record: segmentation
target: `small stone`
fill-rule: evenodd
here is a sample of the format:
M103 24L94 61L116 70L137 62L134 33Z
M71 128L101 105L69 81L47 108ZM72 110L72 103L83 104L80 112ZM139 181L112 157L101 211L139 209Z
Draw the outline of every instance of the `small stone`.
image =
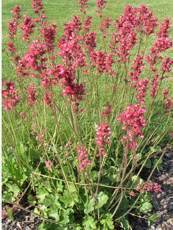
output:
M168 206L168 211L171 212L173 211L173 201L169 203Z
M171 177L167 180L167 184L171 185L172 187L173 185L173 177Z
M173 160L173 152L167 152L165 155L166 158L171 160L172 158Z
M168 173L164 173L166 174L161 175L159 179L161 181L165 180L168 176Z
M161 226L160 226L155 229L157 230L163 230Z
M171 218L166 221L173 227L173 218Z
M158 199L161 198L162 194L161 196L161 193L158 193L157 196Z
M26 221L30 221L30 217L28 216L26 216L25 219Z
M165 209L167 209L167 204L164 204L163 207Z

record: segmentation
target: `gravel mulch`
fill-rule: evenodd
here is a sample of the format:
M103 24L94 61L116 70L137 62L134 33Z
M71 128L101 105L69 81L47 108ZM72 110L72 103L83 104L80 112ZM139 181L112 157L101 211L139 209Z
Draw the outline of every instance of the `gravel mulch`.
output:
M149 229L152 230L173 230L173 149L168 149L163 158L163 164L162 169L158 172L154 173L153 180L158 183L161 184L163 192L159 194L153 194L153 203L155 211L160 217L158 221Z
M11 220L7 218L4 218L2 221L2 229L5 230L37 230L39 225L41 222L40 218L36 217L31 213L33 212L29 212L22 209L18 209L15 211L14 220Z

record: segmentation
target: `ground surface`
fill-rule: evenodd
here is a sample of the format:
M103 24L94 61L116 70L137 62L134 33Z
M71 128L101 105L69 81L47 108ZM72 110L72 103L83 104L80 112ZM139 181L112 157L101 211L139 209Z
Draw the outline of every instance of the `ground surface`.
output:
M162 168L160 172L156 172L154 176L154 180L158 183L161 184L163 192L162 193L153 195L153 202L154 208L156 212L160 217L156 224L150 229L153 230L172 230L173 228L173 149L168 149L163 159L163 163Z

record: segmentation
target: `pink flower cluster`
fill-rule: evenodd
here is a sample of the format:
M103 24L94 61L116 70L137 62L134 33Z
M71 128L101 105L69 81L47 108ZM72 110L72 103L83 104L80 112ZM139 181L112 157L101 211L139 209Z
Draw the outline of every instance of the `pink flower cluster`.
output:
M155 98L157 94L159 85L159 82L160 80L158 75L155 75L152 81L151 90L151 97Z
M5 86L5 89L2 90L3 107L6 111L13 109L17 104L18 103L20 98L19 97L15 88L15 84L12 82L3 82L3 86Z
M43 5L42 0L32 0L32 7L35 13L38 14L42 13L43 9Z
M56 34L56 25L53 24L51 25L44 26L42 30L41 31L42 34L46 45L49 51L52 51L54 47L54 45Z
M18 24L19 24L19 20L21 16L20 15L21 10L20 6L16 5L12 10L11 12L12 14L12 20L8 23L8 27L9 35L10 39L12 39L16 36Z
M137 11L138 11L139 16L138 20L139 24L139 30L147 35L149 35L153 33L157 25L157 19L153 14L145 5L141 5L138 9Z
M75 16L70 22L65 25L64 34L60 41L59 40L60 55L62 57L65 64L67 66L73 69L77 69L78 67L82 67L86 65L85 57L84 53L80 44L80 37L78 34L81 28L81 23L79 17Z
M84 13L86 13L86 10L88 6L88 4L87 6L88 0L79 0L80 7L80 11Z
M139 79L139 77L141 74L144 67L143 56L137 55L134 61L131 69L132 69L130 73L131 80L131 84L136 90L136 97L138 104L144 105L143 104L145 103L145 99L148 86L149 80L147 79Z
M134 46L136 44L137 38L137 32L139 31L148 35L149 35L154 32L154 30L157 24L157 20L153 15L151 11L145 6L141 5L143 6L141 6L137 8L131 6L127 6L125 9L123 16L120 17L116 24L116 26L117 32L114 33L111 44L111 48L113 48L116 52L122 62L127 62L131 50ZM118 45L117 47L115 46Z
M84 40L87 47L89 51L89 52L93 51L93 50L96 46L96 32L89 32L91 33L87 33L84 37Z
M147 79L141 79L140 81L139 79L135 86L137 92L136 96L138 103L138 104L143 105L145 104L145 99L148 87L149 80Z
M136 14L136 12L134 8L130 6L128 6L125 8L124 15L120 17L120 18L117 22L116 27L117 31L115 34L115 46L117 42L118 44L117 51L116 51L118 56L119 56L121 61L125 63L128 59L129 53L130 51L136 43L136 34L134 30L136 22L135 12Z
M76 101L76 102L81 100L83 95L84 95L84 90L85 92L83 84L78 84L74 82L69 83L68 81L68 85L63 84L65 85L64 92L63 90L64 95L68 95L70 96L72 101ZM63 82L67 80L65 78Z
M162 62L162 71L165 72L170 72L171 70L172 65L173 67L173 59L172 59L168 57L166 58L164 58Z
M79 171L82 172L87 169L87 168L91 163L91 162L88 157L88 152L85 146L79 146L77 149L78 157L78 161Z
M31 106L35 104L37 100L37 95L36 88L34 84L30 84L32 85L29 85L27 89L27 93L28 95L27 96L28 104Z
M150 50L150 54L147 56L147 60L150 65L151 70L154 71L156 70L154 65L157 63L157 59L158 61L161 57L160 58L160 53L167 50L168 49L172 47L173 43L171 39L170 39L168 34L170 26L170 22L167 18L161 25L159 33L158 32L156 40Z
M8 42L7 44L8 50L12 55L16 53L16 49L14 43L15 42Z
M122 141L125 146L130 150L136 150L137 146L137 141L139 137L142 138L143 138L143 134L142 130L145 126L146 125L144 116L145 110L146 109L142 108L139 104L135 104L127 107L127 109L122 113L121 113L117 119L123 125L123 129L126 133L127 134L123 136Z
M167 112L168 110L168 112L173 110L173 98L170 96L169 91L170 90L166 89L163 91L164 101L164 105Z
M29 16L25 16L23 23L21 27L23 34L23 39L25 40L29 40L30 35L33 33L33 29L35 26L34 20L30 17Z
M40 71L45 69L45 65L44 64L47 59L44 57L42 56L46 53L47 49L46 45L37 40L36 40L32 42L32 43L29 47L28 51L24 56L19 62L18 68L18 72L21 72L22 74L22 69L25 70L28 68L36 71Z
M158 33L158 38L165 37L165 38L169 36L168 31L169 33L170 25L170 20L169 19L165 19L162 23L160 27L160 29Z
M16 5L12 10L11 12L13 17L13 18L18 19L22 16L20 15L21 11L21 7L18 5Z
M108 73L113 74L112 66L113 64L113 58L112 54L108 54L102 51L94 51L90 53L90 55L93 66L95 66L100 73Z
M106 4L106 0L96 0L96 5L99 10L101 10L105 8Z
M74 69L77 69L78 67L82 67L86 65L85 56L80 45L79 44L77 39L72 39L74 40L69 41L62 39L61 40L59 44L60 51L60 55L63 59L65 64L66 65Z
M161 193L162 191L161 187L158 183L152 182L145 182L145 183L138 185L136 189L137 191L142 193L144 192L148 192Z
M53 102L53 96L52 92L48 91L46 93L45 91L44 98L43 99L46 105L51 106Z
M133 83L135 83L139 80L139 76L140 76L144 67L143 58L142 56L138 55L137 56L134 61L132 67L132 71L130 73L131 79Z
M60 80L61 86L62 84L63 91L63 95L66 95L70 97L71 101L73 104L78 105L78 103L82 98L85 92L83 84L77 83L75 81L75 72L73 69L69 68L65 68L64 66L60 65L56 66L50 73L54 75L54 79Z
M103 34L103 37L106 38L108 28L110 27L112 22L111 18L106 18L102 20L100 25L100 29Z
M103 123L98 126L97 125L96 134L96 143L98 147L99 153L98 151L98 156L102 157L106 155L106 149L105 151L106 144L107 146L110 142L111 130L108 124L104 123Z
M92 24L92 17L91 16L87 16L83 23L82 27L84 32L89 32L90 29Z
M104 108L101 114L103 117L109 117L111 115L112 111L112 106L109 104L107 104Z
M53 164L51 160L46 160L45 163L45 167L46 167L48 171L52 171Z
M16 36L18 23L17 23L16 19L12 19L9 23L8 25L9 35L12 40L15 36Z
M72 19L72 20L65 24L64 32L64 36L66 39L67 40L71 40L76 37L78 33L81 29L81 24L82 26L80 19L80 17L78 16L74 16Z

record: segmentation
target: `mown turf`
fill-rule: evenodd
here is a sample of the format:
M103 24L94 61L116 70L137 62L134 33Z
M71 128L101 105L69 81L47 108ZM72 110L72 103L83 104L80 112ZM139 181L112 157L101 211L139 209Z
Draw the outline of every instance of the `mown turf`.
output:
M164 19L162 18L168 17L173 19L173 1L171 0L160 0L162 1L154 0L107 0L107 6L105 12L105 14L115 18L121 13L123 9L126 4L131 4L136 6L140 4L146 4L152 9L159 19ZM47 15L50 20L55 21L58 23L59 27L61 27L71 16L77 12L78 4L78 0L45 0L44 3ZM3 0L2 4L3 6L3 28L4 36L6 35L7 27L7 23L10 17L10 10L17 4L21 5L24 12L31 13L32 13L31 4L31 0ZM94 15L95 11L95 0L89 0L89 13L90 15Z
M107 5L105 11L104 9L104 14L111 17L111 18L115 19L122 13L124 8L127 4L131 4L135 6L142 4L144 4L150 7L158 18L160 20L166 17L170 18L173 23L173 0L159 0L161 1L155 0L107 0ZM55 22L58 26L59 35L62 32L64 23L68 21L74 14L78 13L78 0L43 0L45 8L46 13L50 22ZM31 5L32 0L2 0L3 12L3 21L2 25L3 33L3 73L3 78L9 79L12 72L11 73L12 68L9 59L5 50L5 45L7 41L7 34L8 22L11 16L10 13L11 9L17 4L21 5L23 14L34 15L32 10ZM98 20L98 19L95 13L96 8L95 5L96 0L89 0L89 7L88 11L90 16L94 16L96 25ZM171 35L173 38L173 29L171 29ZM17 41L20 46L21 41Z

